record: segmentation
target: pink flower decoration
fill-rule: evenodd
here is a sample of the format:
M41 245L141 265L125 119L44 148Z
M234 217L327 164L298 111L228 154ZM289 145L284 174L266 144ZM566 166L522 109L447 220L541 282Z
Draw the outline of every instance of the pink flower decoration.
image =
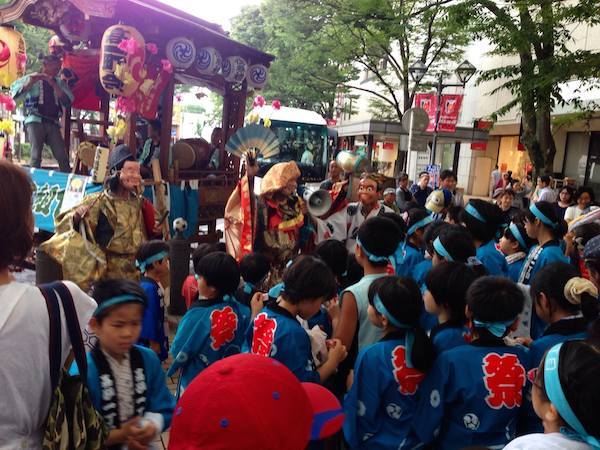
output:
M274 100L272 103L272 105L273 109L278 110L280 110L281 106L281 102L278 100Z
M156 55L158 52L158 48L156 44L154 43L148 43L146 46L147 51L153 55Z
M128 38L130 39L124 39L119 43L118 48L129 55L135 54L138 50L139 46L138 42L133 38Z
M4 94L0 94L0 104L4 105L5 109L9 111L13 111L15 109L16 105L16 104L12 97L9 95Z
M121 97L117 97L115 109L119 112L126 114L132 113L136 111L136 105L135 101L131 98Z
M263 96L258 96L254 99L253 103L253 107L260 107L262 108L266 103L266 102Z
M16 57L17 59L17 63L21 66L25 66L25 65L27 61L27 55L24 53L17 53Z
M168 59L162 59L161 62L163 70L168 73L172 73L173 71L173 67L171 63Z

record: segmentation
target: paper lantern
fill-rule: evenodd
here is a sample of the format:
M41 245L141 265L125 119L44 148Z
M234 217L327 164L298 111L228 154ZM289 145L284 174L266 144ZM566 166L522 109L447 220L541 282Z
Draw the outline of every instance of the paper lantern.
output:
M249 67L247 75L248 84L252 87L260 89L266 85L268 77L268 70L266 66L260 64L256 64Z
M134 94L145 77L145 41L143 37L135 28L124 25L115 25L108 28L105 32L102 39L99 71L101 84L108 93L117 96L128 97ZM129 45L122 45L125 41Z
M178 37L170 40L167 45L166 50L167 57L173 66L174 67L180 69L186 69L192 66L196 59L196 49L193 41L184 37Z
M0 85L3 87L8 87L17 79L25 75L26 63L26 47L23 35L11 27L5 26L0 26Z
M224 79L229 82L237 83L241 83L246 77L247 68L247 64L245 60L238 56L232 56L223 60L222 71Z
M196 61L195 66L198 71L203 74L210 75L215 75L221 70L222 62L222 58L219 52L215 49L211 47L206 47L198 50L196 57Z

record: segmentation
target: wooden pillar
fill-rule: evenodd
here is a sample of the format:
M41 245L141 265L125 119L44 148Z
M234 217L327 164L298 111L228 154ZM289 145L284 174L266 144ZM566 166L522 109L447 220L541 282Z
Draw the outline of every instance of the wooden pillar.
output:
M241 86L234 89L235 85L227 84L225 88L225 92L223 102L223 120L222 124L223 134L223 147L234 133L244 125L245 108L247 93L247 84L245 80ZM233 164L234 173L238 174L240 161L237 157L230 157L230 164L225 164L225 152L222 150L220 167L228 167Z
M71 151L71 122L72 124L71 117L72 112L70 107L65 109L64 113L61 119L61 123L63 134L63 139L65 144L65 148L70 161Z
M100 115L99 117L101 122L103 122L100 126L100 135L104 143L108 140L107 132L109 117L110 95L106 91L102 90L101 104Z
M124 138L124 144L128 146L132 154L136 157L137 151L137 141L135 136L137 123L137 113L129 113L126 118L127 126L127 130L126 134Z
M173 101L175 86L175 80L172 76L164 91L162 100L161 121L160 155L160 163L163 179L167 178L168 171L169 159L173 113Z

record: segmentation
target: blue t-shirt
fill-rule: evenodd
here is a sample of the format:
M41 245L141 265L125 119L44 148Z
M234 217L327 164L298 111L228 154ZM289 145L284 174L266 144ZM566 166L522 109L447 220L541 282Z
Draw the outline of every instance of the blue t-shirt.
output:
M496 245L494 240L492 240L482 245L476 250L476 256L482 263L486 269L489 275L500 276L507 276L508 272L508 266L504 255L496 249Z
M168 372L169 377L180 370L180 383L182 388L186 388L193 379L206 368L213 363L228 356L240 353L245 339L245 334L249 324L250 310L231 298L227 300L220 299L208 300L195 300L183 317L176 332L171 349L174 361Z
M251 353L273 358L285 365L302 382L320 383L320 376L316 369L312 355L310 339L308 333L302 327L297 319L289 312L277 304L273 303L264 307L255 318L252 326L248 328L245 350Z
M346 417L343 428L345 438L352 449L375 449L390 450L414 448L419 442L411 427L417 404L417 388L425 375L416 369L407 367L405 356L405 335L403 331L387 334L381 341L362 349L355 364L353 384L344 401L344 410Z
M527 356L524 348L506 346L501 339L481 338L471 343L445 351L438 356L433 367L420 387L419 404L413 423L417 434L423 444L433 444L433 448L455 450L471 446L478 446L499 448L515 437L515 428L522 401L527 372Z

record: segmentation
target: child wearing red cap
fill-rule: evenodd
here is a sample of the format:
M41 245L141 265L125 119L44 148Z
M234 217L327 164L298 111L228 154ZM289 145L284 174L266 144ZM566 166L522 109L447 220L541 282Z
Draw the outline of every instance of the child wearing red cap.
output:
M321 260L309 255L303 255L296 258L292 264L286 268L283 277L283 290L275 302L268 303L254 319L253 326L249 331L248 338L249 351L254 354L271 357L281 362L293 372L300 381L323 382L333 374L339 364L346 356L346 349L337 338L331 341L328 358L323 365L316 369L312 355L310 337L302 327L296 316L306 320L314 316L320 309L323 302L332 298L336 295L335 279L329 267Z
M388 276L374 281L369 288L368 297L369 304L367 313L371 322L383 331L383 339L361 350L355 363L353 384L344 401L344 408L347 418L344 424L344 436L352 449L382 449L415 448L421 443L411 428L417 406L417 389L433 362L434 354L432 344L419 323L423 308L419 286L410 278Z
M311 440L319 440L333 435L340 429L344 420L344 415L338 400L326 389L313 383L302 383L281 363L273 359L256 355L240 354L218 361L193 380L179 401L175 409L168 450L190 450L194 449L211 450L304 450Z
M180 394L197 375L211 364L227 356L239 353L245 338L244 334L250 322L250 310L236 301L233 296L240 282L240 273L238 265L234 258L223 252L214 252L203 257L196 266L199 299L193 302L179 324L171 349L174 361L168 372L168 377L180 370L180 384L178 390Z

